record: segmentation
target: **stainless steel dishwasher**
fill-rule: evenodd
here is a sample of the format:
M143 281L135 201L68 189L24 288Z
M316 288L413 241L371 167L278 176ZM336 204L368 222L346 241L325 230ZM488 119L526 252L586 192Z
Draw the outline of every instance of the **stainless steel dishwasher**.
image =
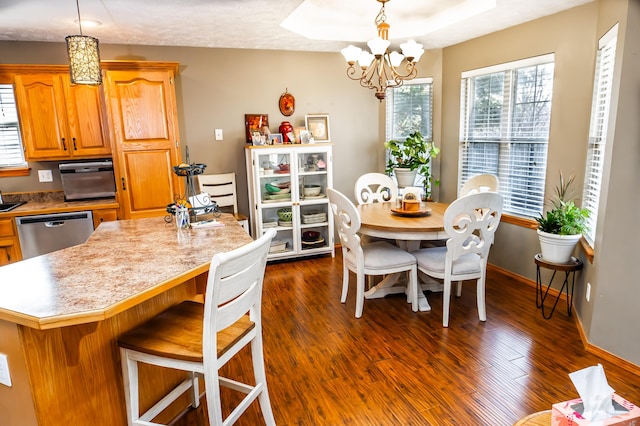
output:
M86 242L93 231L93 220L91 211L81 211L83 212L63 213L19 217L15 217L23 259L27 259Z

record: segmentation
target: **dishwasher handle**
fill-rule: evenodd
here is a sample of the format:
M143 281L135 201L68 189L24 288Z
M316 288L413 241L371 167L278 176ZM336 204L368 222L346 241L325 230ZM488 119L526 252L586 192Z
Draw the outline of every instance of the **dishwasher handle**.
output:
M52 228L64 226L65 222L63 221L49 221L44 223L45 227Z

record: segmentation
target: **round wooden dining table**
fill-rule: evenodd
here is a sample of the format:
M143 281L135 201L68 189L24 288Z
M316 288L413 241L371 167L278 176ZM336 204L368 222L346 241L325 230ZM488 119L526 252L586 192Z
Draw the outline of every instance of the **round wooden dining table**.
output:
M393 212L400 210L398 204L394 202L381 203L363 204L358 206L361 222L360 233L375 237L395 240L399 247L410 252L419 249L421 241L430 240L443 240L448 238L444 230L444 215L449 203L423 202L420 206L421 214L412 212L401 213ZM389 274L380 283L365 292L365 297L369 299L382 298L389 294L394 294L405 292L405 287L397 284L401 274ZM443 285L429 280L425 284L421 274L422 286L423 290L441 291ZM419 292L419 311L427 311L431 309L423 292Z

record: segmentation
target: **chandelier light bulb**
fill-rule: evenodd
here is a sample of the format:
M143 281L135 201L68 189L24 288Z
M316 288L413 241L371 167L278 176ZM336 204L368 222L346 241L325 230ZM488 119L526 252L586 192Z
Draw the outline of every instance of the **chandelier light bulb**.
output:
M413 40L410 40L405 43L402 43L400 46L405 57L409 58L413 58L411 62L417 63L424 52L423 45L419 43L417 43Z
M389 40L385 40L380 37L377 37L367 42L372 54L377 57L381 57L387 50L390 44Z
M362 49L352 45L350 45L347 47L342 49L341 52L345 59L349 64L354 64L358 59L362 51Z

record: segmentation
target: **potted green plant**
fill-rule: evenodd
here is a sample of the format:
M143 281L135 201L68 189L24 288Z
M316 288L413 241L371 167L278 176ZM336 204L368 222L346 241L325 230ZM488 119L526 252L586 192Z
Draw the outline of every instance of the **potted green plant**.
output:
M543 259L555 263L565 263L569 261L576 244L588 229L587 222L589 215L588 209L577 206L573 198L571 186L575 178L573 174L566 181L560 171L559 183L555 188L554 197L550 199L551 207L543 216L542 214L536 219L538 223L538 233Z
M429 183L431 179L430 166L431 159L436 157L440 151L435 145L433 141L426 140L419 131L415 131L408 136L404 141L392 140L385 142L384 146L388 151L389 155L386 170L387 175L395 174L399 187L414 186L416 173L424 177L424 183L425 197L429 196Z

